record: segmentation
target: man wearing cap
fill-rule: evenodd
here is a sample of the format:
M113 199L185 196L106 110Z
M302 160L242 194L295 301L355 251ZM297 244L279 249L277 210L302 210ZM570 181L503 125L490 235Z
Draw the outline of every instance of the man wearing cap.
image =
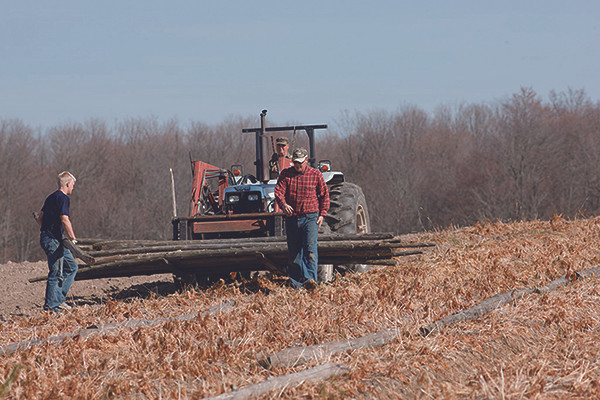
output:
M321 172L314 168L308 166L308 153L306 149L300 148L294 151L292 159L294 166L284 169L280 174L275 189L275 199L280 209L284 212L290 265L288 269L291 282L297 287L303 286L309 289L316 288L318 259L317 248L317 240L318 230L322 223L330 205L328 190Z
M276 139L276 147L275 152L269 162L270 179L277 179L279 175L280 171L293 165L288 152L289 150L289 143L287 137L280 137Z

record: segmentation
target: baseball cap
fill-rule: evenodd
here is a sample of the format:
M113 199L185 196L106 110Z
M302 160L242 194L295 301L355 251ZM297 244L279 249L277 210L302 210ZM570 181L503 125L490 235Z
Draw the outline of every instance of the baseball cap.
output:
M285 137L280 137L276 139L276 144L287 145L289 143L287 138Z
M299 149L294 150L292 160L293 162L297 162L301 163L305 161L308 157L308 153L306 149L302 148L297 148Z

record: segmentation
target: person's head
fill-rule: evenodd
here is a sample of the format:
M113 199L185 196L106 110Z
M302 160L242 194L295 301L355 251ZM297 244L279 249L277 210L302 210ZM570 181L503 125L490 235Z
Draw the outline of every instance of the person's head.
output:
M65 194L69 195L72 193L76 180L76 178L71 173L67 171L64 171L58 174L57 180L58 186Z
M276 139L276 152L278 156L283 157L281 156L286 156L288 153L289 147L289 143L287 138L285 137L280 137Z
M305 171L308 163L308 153L306 149L302 148L297 148L299 149L294 150L292 159L294 167L295 168L297 172L302 173Z

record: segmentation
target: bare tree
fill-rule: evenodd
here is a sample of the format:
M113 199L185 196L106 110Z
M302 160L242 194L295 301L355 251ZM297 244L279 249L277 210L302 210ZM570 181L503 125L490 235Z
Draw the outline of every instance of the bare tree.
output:
M587 96L584 90L576 90L570 89L566 92L550 92L550 98L552 115L549 124L553 134L560 140L560 160L555 160L561 164L553 172L553 193L559 192L561 196L556 196L555 208L561 212L570 215L574 215L579 212L598 210L598 204L594 201L600 181L598 155L600 148L597 135L600 131L594 121L598 120L598 110Z
M5 195L0 198L0 263L9 260L21 260L30 258L36 254L35 238L32 242L31 237L38 238L37 224L32 223L31 215L32 211L39 210L40 180L43 174L36 162L39 149L39 140L31 129L19 121L0 121L0 187Z
M514 94L512 98L502 104L499 111L499 132L502 152L501 160L511 184L511 203L512 211L509 216L513 219L534 219L539 217L543 214L544 208L550 200L550 192L551 182L549 172L552 167L553 160L559 155L560 147L555 137L551 135L546 126L548 108L544 106L534 91L528 88L522 88L520 93Z

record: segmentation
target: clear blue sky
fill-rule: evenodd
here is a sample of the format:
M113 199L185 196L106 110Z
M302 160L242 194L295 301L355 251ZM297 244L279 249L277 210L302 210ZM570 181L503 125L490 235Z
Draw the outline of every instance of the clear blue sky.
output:
M531 87L546 99L551 90L584 89L594 102L600 99L600 0L490 1L309 1L154 1L150 0L90 1L18 1L0 0L0 119L17 118L34 127L46 127L70 121L82 122L90 118L101 118L109 122L122 118L155 116L163 121L174 117L184 124L194 120L214 124L231 115L256 116L266 107L273 122L332 123L345 111L395 110L411 104L431 112L438 105L456 105L460 103L494 102L517 92L521 86Z

